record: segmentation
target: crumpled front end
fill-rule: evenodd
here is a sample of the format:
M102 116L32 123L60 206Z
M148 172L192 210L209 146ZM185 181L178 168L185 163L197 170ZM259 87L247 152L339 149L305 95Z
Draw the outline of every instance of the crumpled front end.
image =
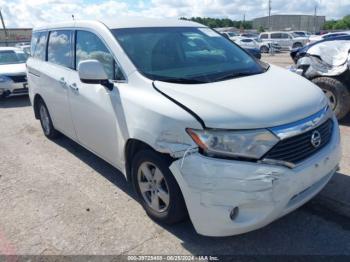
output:
M310 79L319 76L337 76L342 74L350 68L350 56L349 52L350 48L350 41L345 41L340 40L338 41L323 42L311 47L307 52L306 56L299 59L297 63L297 68L305 68L304 75Z
M332 139L328 145L298 166L292 169L282 166L240 161L209 158L202 155L197 152L190 152L182 158L174 162L170 168L176 178L184 196L189 214L195 228L199 234L210 236L226 236L244 233L264 226L297 208L306 202L319 192L329 181L336 170L341 156L339 132L338 125L333 130Z

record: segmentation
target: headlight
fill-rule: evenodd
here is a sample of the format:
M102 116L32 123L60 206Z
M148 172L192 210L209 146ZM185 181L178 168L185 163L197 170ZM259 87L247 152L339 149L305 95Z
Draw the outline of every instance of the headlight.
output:
M0 75L0 83L8 82L12 82L12 81L9 77L2 75Z
M259 159L271 149L275 145L279 142L279 139L269 131L265 129L253 130L237 131L215 130L201 130L187 129L188 133L196 144L201 148L206 155L211 156L236 157L243 157L253 159Z

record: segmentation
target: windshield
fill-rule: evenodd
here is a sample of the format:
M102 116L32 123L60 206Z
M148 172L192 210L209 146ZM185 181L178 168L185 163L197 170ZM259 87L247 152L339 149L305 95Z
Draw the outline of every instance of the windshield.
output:
M9 50L10 51L0 51L0 65L9 64L14 64L25 63L27 59L27 55L21 52L17 52Z
M114 29L112 32L127 54L139 71L152 80L159 80L169 82L196 83L213 82L235 77L262 73L266 70L251 56L230 41L208 28L177 27L165 28L153 28Z

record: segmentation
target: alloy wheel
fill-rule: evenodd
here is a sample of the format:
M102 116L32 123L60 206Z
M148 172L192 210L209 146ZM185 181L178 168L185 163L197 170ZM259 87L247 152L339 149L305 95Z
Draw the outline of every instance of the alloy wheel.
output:
M154 164L150 162L145 162L140 165L137 175L138 181L138 186L142 196L147 205L153 210L160 213L165 211L169 206L170 201L169 188L167 184L163 174L159 168Z

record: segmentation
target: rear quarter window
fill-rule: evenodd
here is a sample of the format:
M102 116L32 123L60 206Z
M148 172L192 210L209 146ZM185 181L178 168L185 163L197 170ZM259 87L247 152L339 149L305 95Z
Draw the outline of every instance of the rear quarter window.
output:
M31 53L34 58L45 61L46 55L47 33L48 34L47 32L40 32L36 37L38 38L33 38L32 41L33 41L31 47L32 48ZM33 37L35 37L34 34ZM34 42L35 41L37 42Z
M32 35L31 41L31 45L30 52L32 54L34 54L35 49L39 39L40 33L41 32L34 32Z

